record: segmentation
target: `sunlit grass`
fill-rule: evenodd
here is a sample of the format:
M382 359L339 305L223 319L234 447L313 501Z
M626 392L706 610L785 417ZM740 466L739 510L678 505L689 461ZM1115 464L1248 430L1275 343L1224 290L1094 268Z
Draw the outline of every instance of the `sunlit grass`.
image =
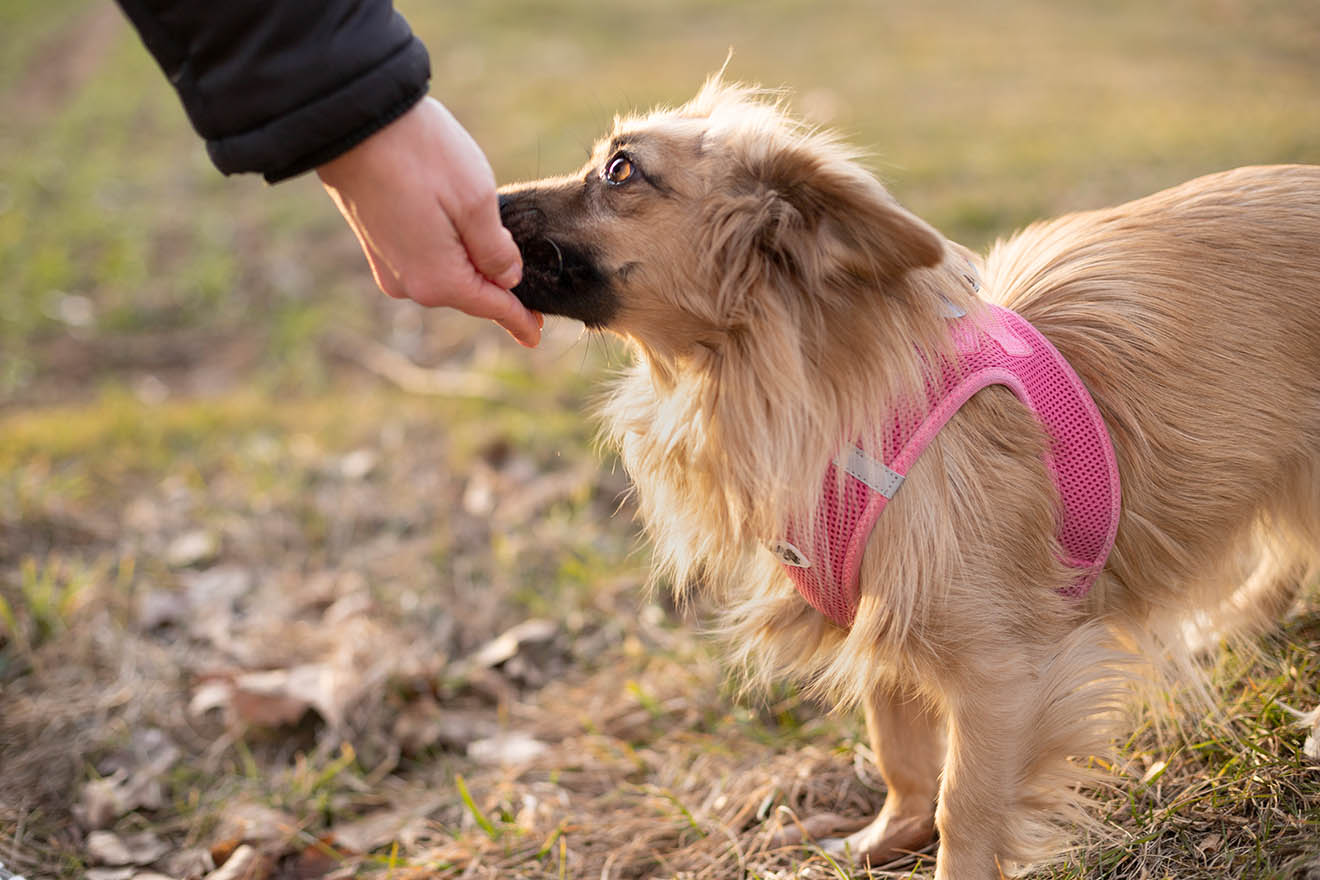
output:
M176 728L192 750L166 777L167 805L122 817L120 829L150 829L204 847L236 803L285 810L306 852L341 825L385 807L397 789L442 800L428 815L430 849L394 841L364 858L364 874L554 878L613 865L660 876L865 877L807 847L778 859L740 851L778 808L873 810L879 799L857 718L827 716L785 687L760 701L740 699L701 631L700 609L682 616L642 590L647 560L614 461L600 459L588 410L618 347L555 325L540 352L527 353L479 322L386 300L375 291L356 244L312 176L271 188L253 178L223 179L212 167L166 82L126 24L116 19L102 58L47 105L8 112L0 129L0 696L0 723L23 712L39 735L0 755L52 788L30 813L0 799L0 850L22 828L26 855L48 873L81 877L87 860L69 836L71 793L145 727ZM728 76L778 89L810 121L840 129L904 203L952 237L978 248L1043 215L1119 202L1200 174L1242 164L1320 160L1320 6L1280 0L981 4L960 0L924 3L575 0L453 5L402 0L399 6L431 49L434 94L451 107L487 152L501 182L573 170L616 113L685 101L733 49ZM1320 703L1320 641L1312 609L1256 657L1229 653L1217 674L1227 694L1222 716L1187 722L1172 742L1143 725L1127 745L1124 785L1102 792L1101 817L1117 836L1087 843L1061 867L1037 873L1051 880L1286 876L1320 839L1315 775L1288 710ZM418 641L439 670L397 676L373 691L375 715L332 732L313 718L277 731L179 721L201 668L190 650L218 650L183 624L144 632L137 603L157 593L182 594L199 567L169 560L170 541L193 530L214 537L217 567L246 571L266 604L247 613L284 622L283 586L347 576L404 649ZM395 718L417 700L485 711L502 726L531 728L554 743L555 765L520 771L480 766L448 746L400 756ZM0 2L0 109L19 107L14 89L48 78L58 40L90 2ZM570 662L540 690L516 693L456 662L508 626L532 616L556 621ZM368 343L473 380L450 396L407 395L342 353ZM929 854L884 873L885 878L928 874ZM546 503L518 512L529 490L546 490Z

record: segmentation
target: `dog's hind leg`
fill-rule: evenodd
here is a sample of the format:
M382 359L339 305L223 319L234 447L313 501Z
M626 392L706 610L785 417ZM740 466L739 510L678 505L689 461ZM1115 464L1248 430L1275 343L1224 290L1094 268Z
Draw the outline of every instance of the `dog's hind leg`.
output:
M944 722L938 710L910 692L891 689L882 685L864 707L869 739L879 770L887 785L887 798L879 814L869 825L846 838L824 841L827 851L844 854L859 863L882 864L903 853L922 849L933 840L935 824L935 804L945 752Z

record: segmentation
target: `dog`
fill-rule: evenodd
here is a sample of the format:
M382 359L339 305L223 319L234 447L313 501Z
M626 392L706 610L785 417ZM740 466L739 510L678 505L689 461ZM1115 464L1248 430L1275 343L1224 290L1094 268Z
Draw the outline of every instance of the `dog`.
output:
M1130 203L1032 225L982 257L949 240L896 201L837 137L794 121L776 96L714 77L683 107L620 119L576 174L502 188L501 217L524 255L524 277L514 292L527 307L618 334L634 354L601 407L606 433L630 474L661 578L713 597L733 658L759 682L788 676L841 706L861 706L887 796L877 817L860 830L831 815L811 817L779 839L817 837L838 852L877 864L938 839L937 879L988 880L1057 856L1086 810L1079 786L1114 737L1135 657L1171 657L1190 630L1254 632L1287 609L1316 567L1320 517L1320 166L1249 167L1207 176ZM995 383L971 395L933 436L859 546L855 595L844 616L823 612L796 587L785 546L808 556L819 542L819 499L845 481L837 456L930 392L933 374L960 355L953 323L983 321L995 305L1011 308L1051 344L1089 392L1116 478L1110 545L1078 591L1079 571L1060 537L1062 492L1052 469L1055 438L1014 389Z

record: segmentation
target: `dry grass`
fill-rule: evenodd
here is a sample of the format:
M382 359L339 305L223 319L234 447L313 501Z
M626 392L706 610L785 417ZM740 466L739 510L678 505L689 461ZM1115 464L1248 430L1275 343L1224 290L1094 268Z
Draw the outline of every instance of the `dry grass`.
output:
M413 310L373 294L357 248L309 179L275 189L215 176L143 51L104 5L0 3L0 276L0 676L0 862L31 877L201 876L220 860L255 877L404 876L459 878L868 877L809 848L766 849L774 825L822 810L867 815L883 800L856 718L828 716L785 690L762 701L736 699L694 608L684 615L643 591L647 568L618 469L594 454L588 401L616 351L561 323L534 354L470 320ZM877 11L871 4L617 3L404 5L436 56L436 89L488 148L501 180L567 168L615 110L684 98L734 44L737 77L798 86L803 111L883 150L877 161L907 204L955 237L978 246L1034 216L1131 197L1204 171L1250 162L1319 160L1315 10L1271 0L1081 8L1028 0L1000 9L957 0ZM1223 714L1156 727L1165 706L1138 715L1113 786L1096 792L1107 834L1089 840L1044 878L1314 878L1320 870L1320 773L1287 709L1320 705L1320 605L1313 596L1255 656L1228 654L1217 671ZM869 872L870 877L925 876L929 852Z

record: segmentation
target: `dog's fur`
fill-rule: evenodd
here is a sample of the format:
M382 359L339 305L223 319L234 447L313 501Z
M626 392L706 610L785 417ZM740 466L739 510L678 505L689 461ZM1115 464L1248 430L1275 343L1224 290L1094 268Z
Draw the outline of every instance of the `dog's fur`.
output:
M774 99L715 79L684 107L619 121L580 173L504 189L501 215L525 254L525 279L515 291L528 306L616 332L633 344L635 359L604 408L609 434L620 450L661 566L679 589L708 589L727 607L727 635L738 659L761 676L791 675L840 703L861 704L889 796L879 816L841 848L876 861L940 835L937 878L991 878L1059 852L1059 829L1079 817L1078 758L1100 753L1109 741L1125 663L1138 644L1166 647L1189 621L1264 621L1290 605L1320 545L1320 167L1248 167L1200 179L1131 203L1032 226L981 260L902 208L837 140L791 121ZM1057 497L1043 458L1047 441L1031 413L1005 388L982 390L939 432L877 524L862 562L860 604L851 630L838 629L802 601L766 546L812 509L829 460L900 401L920 396L926 370L950 344L940 297L973 311L981 303L964 278L968 259L981 269L984 299L1014 308L1054 342L1089 387L1112 435L1123 485L1121 524L1108 566L1085 600L1059 594L1073 579L1056 544ZM632 175L610 184L604 170L622 153ZM829 820L807 824L809 833L828 833Z

